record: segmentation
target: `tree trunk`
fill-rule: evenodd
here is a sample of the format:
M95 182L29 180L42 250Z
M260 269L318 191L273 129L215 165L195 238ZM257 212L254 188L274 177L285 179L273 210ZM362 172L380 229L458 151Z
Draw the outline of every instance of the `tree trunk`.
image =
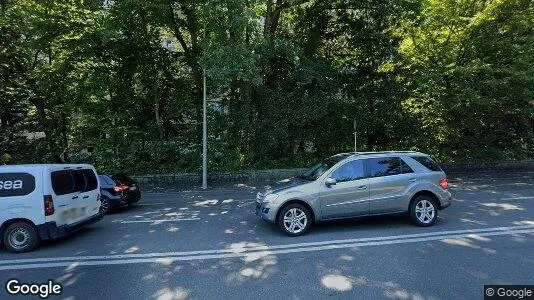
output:
M38 99L34 99L30 102L36 107L38 121L42 128L45 135L45 139L47 143L49 148L49 152L52 158L52 161L56 163L60 163L62 162L60 154L58 150L57 144L53 137L48 125L44 103Z
M156 88L154 92L155 110L155 116L157 128L159 136L160 141L161 140L163 139L163 135L162 124L160 116L160 104L159 99Z

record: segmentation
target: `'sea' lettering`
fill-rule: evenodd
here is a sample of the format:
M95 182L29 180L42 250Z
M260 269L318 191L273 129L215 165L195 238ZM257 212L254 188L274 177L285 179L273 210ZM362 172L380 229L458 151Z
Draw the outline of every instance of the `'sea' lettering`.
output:
M12 189L21 189L23 188L23 184L22 180L17 180L13 181L0 181L0 190L3 189L7 190Z
M13 189L22 189L22 180L18 180L14 181L13 185Z

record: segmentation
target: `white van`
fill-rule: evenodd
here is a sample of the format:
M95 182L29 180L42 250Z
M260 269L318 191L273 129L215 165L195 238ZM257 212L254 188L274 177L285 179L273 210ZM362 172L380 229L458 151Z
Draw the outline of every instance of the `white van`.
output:
M80 164L43 164L41 165L24 165L0 166L0 235L3 244L7 250L14 252L25 252L33 250L42 240L65 236L84 226L101 220L104 214L100 210L100 189L96 171L93 166Z

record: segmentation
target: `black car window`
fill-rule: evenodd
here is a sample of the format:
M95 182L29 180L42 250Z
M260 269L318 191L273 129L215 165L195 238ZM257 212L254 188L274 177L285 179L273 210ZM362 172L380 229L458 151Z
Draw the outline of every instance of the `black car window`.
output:
M364 165L363 160L354 160L349 162L348 162L343 165L333 172L330 177L334 179L338 182L343 182L356 180L365 178L364 171Z
M401 160L401 164L402 172L403 174L408 173L414 173L414 172L408 164L402 159Z
M84 174L82 170L74 170L70 172L72 172L72 176L74 181L74 191L77 192L83 192L85 191L86 183Z
M101 185L109 185L114 186L115 184L115 183L109 176L105 175L99 175L98 177L100 181Z
M129 177L124 174L116 174L112 176L112 179L117 183L123 185L129 185L135 182Z
M95 174L93 170L89 169L84 169L83 172L84 175L86 180L86 187L85 191L91 191L97 189L98 185L98 182Z
M59 196L60 195L68 194L73 192L74 188L74 181L72 177L71 172L70 170L62 170L60 171L55 171L51 173L52 188L53 188L55 194Z
M425 156L411 156L411 158L415 160L421 164L428 169L432 171L442 171L441 167L430 158L431 157Z
M372 177L378 177L394 175L401 174L402 172L401 162L400 158L396 157L388 157L384 158L375 158L369 159L369 164Z

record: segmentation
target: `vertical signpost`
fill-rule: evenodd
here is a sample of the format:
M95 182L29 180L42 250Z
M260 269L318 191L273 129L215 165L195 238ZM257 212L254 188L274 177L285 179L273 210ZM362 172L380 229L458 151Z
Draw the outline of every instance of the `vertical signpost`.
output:
M202 158L202 189L207 189L207 110L206 87L206 71L204 67L203 72L203 135Z

